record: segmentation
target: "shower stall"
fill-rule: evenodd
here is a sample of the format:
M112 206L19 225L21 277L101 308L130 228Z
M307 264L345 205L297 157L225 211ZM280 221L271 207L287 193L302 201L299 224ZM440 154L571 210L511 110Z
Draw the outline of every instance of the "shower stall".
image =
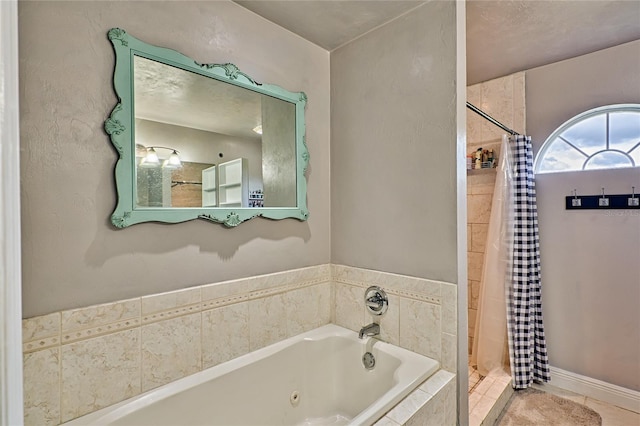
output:
M533 160L530 137L520 135L468 102L467 107L492 125L509 134L496 138L468 144L468 149L475 158L468 159L468 239L469 301L469 409L471 423L486 424L492 422L505 405L513 389L524 389L536 381L549 381L549 371L541 309L540 262Z

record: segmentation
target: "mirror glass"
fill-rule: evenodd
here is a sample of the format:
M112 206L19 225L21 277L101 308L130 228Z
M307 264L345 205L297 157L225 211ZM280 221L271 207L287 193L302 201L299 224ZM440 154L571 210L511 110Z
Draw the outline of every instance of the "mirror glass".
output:
M232 64L199 64L175 51L145 44L119 29L113 29L108 33L116 52L116 70L114 74L114 85L121 100L104 125L121 156L115 168L119 202L111 221L118 227L149 221L176 222L201 218L234 226L257 215L277 220L290 217L302 220L307 219L305 170L308 162L308 154L304 140L304 110L306 98L303 92L293 93L276 86L257 83Z

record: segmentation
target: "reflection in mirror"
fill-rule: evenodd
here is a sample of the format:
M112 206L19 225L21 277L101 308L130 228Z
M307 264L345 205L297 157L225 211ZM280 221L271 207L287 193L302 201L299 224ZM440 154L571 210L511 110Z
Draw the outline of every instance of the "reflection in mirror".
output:
M105 128L120 155L115 171L119 202L112 216L113 225L121 228L140 222L156 221L175 223L198 218L233 226L257 216L273 219L295 218L301 220L307 220L305 174L309 157L304 138L304 110L307 98L303 92L289 92L277 86L257 83L232 64L201 64L175 51L150 45L135 38L115 27L107 33L116 53L114 88L120 100L105 123Z
M136 207L296 207L295 104L249 90L139 56L134 54L134 102L136 157ZM221 188L221 177L213 177L213 184L203 186L203 174L231 172L237 168L236 179L227 179ZM225 163L244 158L232 168Z

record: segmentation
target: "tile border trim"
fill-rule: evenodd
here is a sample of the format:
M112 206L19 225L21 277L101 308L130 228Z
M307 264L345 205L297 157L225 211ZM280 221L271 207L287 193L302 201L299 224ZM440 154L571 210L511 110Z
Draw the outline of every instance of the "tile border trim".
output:
M66 344L73 343L163 321L235 304L245 301L259 299L300 289L331 282L330 271L321 269L324 265L319 265L313 267L298 269L270 274L264 276L285 276L306 269L317 269L316 277L303 279L298 282L285 284L257 290L251 290L240 293L184 305L143 315L139 313L136 317L123 319L94 326L63 332L59 331L53 332L50 336L23 341L23 354L25 354ZM213 284L240 282L255 279L255 276ZM123 302L122 300L109 303L89 306L79 309L91 308L95 306L106 306ZM141 303L142 297L154 296L155 294L125 300L130 301L135 300ZM192 287L193 289L206 287L212 284L207 284L200 286ZM65 311L55 312L60 315ZM23 322L32 319L27 317Z
M441 297L435 297L423 294L419 292L403 290L390 287L386 287L382 286L386 293L393 295L416 300L438 305L441 305ZM366 288L372 285L363 282L342 278L333 278L333 282L349 285L362 288Z
M91 327L81 328L70 331L58 330L46 337L28 340L23 342L23 353L28 353L105 335L184 316L247 301L259 299L300 289L330 282L343 284L360 288L367 288L370 283L338 276L334 272L332 267L337 266L348 269L360 269L366 273L366 269L333 264L329 263L315 266L226 281L213 284L250 283L258 277L284 277L298 273L304 270L312 270L316 276L312 278L303 278L301 281L259 289L248 289L243 292L206 300L145 314L140 313L134 317L109 322ZM382 286L388 294L441 306L442 298L415 291ZM126 299L104 304L88 306L79 309L84 309L96 306L105 306L121 303L125 301L134 301L141 303L143 297L160 295L165 293L158 293L131 299ZM441 285L446 283L420 278L410 277L415 280L436 285ZM370 271L378 275L400 275L377 271ZM212 284L206 284L199 286L191 287L191 289L202 289ZM55 312L60 315L64 312L77 311L73 310ZM176 293L186 289L175 290ZM27 317L23 322L32 319Z

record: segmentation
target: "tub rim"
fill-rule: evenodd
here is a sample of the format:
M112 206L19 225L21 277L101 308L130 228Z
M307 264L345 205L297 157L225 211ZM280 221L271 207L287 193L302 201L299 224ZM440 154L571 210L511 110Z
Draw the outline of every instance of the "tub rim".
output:
M302 341L317 341L330 337L344 337L364 345L371 339L376 350L390 353L401 360L399 368L394 372L395 384L386 390L384 394L350 420L349 425L362 425L375 423L425 381L440 369L440 363L431 358L381 340L376 337L359 340L356 332L338 325L331 323L288 338L200 371L149 390L111 405L70 420L60 425L69 426L94 425L107 425L131 413L176 394L229 373L249 364L257 362ZM408 369L416 363L427 361L423 372L410 378ZM383 404L379 402L392 391L396 391L394 395Z

